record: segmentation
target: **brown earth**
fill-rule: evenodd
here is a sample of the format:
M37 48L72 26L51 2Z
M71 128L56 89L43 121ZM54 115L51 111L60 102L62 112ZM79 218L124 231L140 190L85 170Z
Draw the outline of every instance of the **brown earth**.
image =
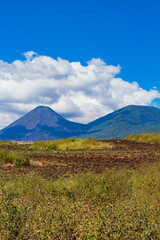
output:
M0 145L0 148L6 148L9 150L22 152L29 157L31 165L26 167L15 166L11 164L0 165L0 173L4 172L12 175L23 174L30 172L35 172L46 177L58 178L58 177L62 176L66 177L76 173L92 171L97 173L102 172L107 168L114 168L118 169L123 167L136 169L134 168L145 167L149 163L154 162L160 160L160 144L140 143L134 141L120 140L103 140L106 142L111 143L113 147L108 149L84 151L61 151L57 152L49 150L33 150L30 146L30 144L26 144Z

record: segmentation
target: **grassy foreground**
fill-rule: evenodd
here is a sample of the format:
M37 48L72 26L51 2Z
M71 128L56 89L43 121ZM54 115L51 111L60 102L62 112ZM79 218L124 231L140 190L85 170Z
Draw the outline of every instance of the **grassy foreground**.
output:
M146 142L156 144L160 143L160 133L142 133L140 134L136 134L130 135L125 138L127 140L132 140L142 142Z
M68 239L123 239L140 239L145 240L150 239L160 239L160 162L151 164L146 169L132 170L123 169L118 171L114 170L107 170L102 174L85 173L76 175L69 178L60 178L57 180L47 180L33 173L15 177L11 177L4 173L0 175L0 240L16 240L25 239L29 240L50 239L59 239L63 240Z

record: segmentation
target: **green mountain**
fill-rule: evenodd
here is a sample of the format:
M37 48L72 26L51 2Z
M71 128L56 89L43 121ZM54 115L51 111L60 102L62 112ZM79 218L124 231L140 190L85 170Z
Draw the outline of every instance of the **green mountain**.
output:
M146 106L141 106L131 105L126 107L125 107L98 119L88 124L88 131L86 134L82 134L78 137L87 138L88 136L93 137L97 139L104 139L119 138L123 138L128 135L143 132L146 130L144 129L152 128L156 125L160 125L160 109L154 107Z
M82 124L69 121L58 114L49 107L40 106L36 108L0 131L0 140L19 141L34 141L54 139L65 138L75 136L83 138L87 138L88 136L93 137L97 139L106 139L123 138L130 134L149 132L155 132L160 131L160 109L153 107L143 106L139 106L131 105L118 110L105 116L98 119L87 124Z
M156 126L152 126L148 128L146 128L141 132L144 133L160 133L160 125L154 125Z

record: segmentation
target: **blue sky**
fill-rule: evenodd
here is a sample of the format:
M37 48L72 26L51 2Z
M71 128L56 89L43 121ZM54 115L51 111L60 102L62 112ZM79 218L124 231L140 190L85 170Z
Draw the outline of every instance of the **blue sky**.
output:
M137 81L143 87L148 89L154 86L160 87L160 73L159 69L160 59L160 0L119 0L79 1L63 0L59 1L49 0L32 0L6 1L0 1L0 25L1 33L0 44L1 48L0 55L0 59L7 61L12 61L21 58L21 53L31 50L44 55L48 55L54 58L59 56L70 61L79 61L84 63L93 57L95 58L99 57L105 60L106 63L115 65L120 64L122 68L121 75L126 81Z
M87 66L87 62L93 58L101 58L106 64L115 66L120 65L121 69L116 76L130 83L137 82L141 88L148 91L154 87L160 90L160 73L159 69L160 61L160 0L103 0L95 1L85 0L78 1L66 0L53 1L55 0L18 0L6 0L4 1L0 0L0 58L4 62L11 64L16 60L26 61L22 53L30 51L34 51L40 56L48 56L54 59L61 58L73 62L80 62L82 66ZM155 96L155 98L150 102L159 104L159 97Z

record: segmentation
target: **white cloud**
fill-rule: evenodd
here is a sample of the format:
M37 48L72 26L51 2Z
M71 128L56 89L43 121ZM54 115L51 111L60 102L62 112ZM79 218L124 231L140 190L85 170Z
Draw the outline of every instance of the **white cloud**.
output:
M1 114L0 121L0 127L3 127L15 120L38 105L45 105L49 106L62 115L73 121L84 122L86 123L124 106L131 104L148 105L156 98L160 97L159 92L155 89L148 91L139 87L137 82L130 83L116 76L120 71L120 66L107 65L102 59L93 59L87 62L87 66L82 66L80 62L72 62L59 58L57 60L50 57L37 55L34 51L24 53L26 61L17 60L10 64L1 60L0 63L0 110Z
M37 53L33 51L30 51L26 52L23 54L27 60L32 60L33 58L33 57L37 55Z

